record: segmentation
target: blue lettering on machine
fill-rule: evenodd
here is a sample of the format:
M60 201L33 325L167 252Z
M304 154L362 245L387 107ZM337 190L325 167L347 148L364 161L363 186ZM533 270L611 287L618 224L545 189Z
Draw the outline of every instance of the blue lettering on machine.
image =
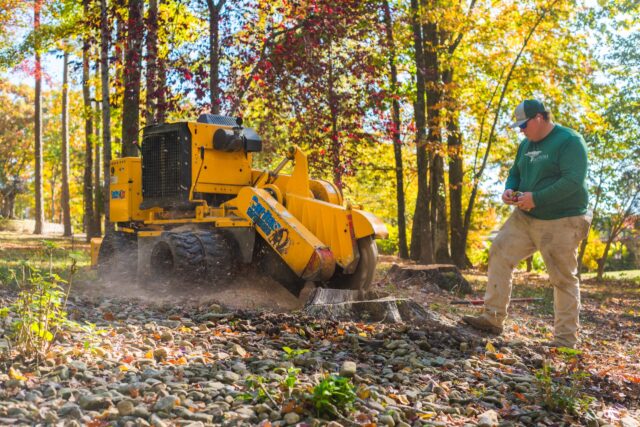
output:
M258 197L254 195L247 210L247 214L258 228L262 231L273 248L278 252L282 254L286 253L290 242L288 230L282 226L274 217L271 211L262 205Z

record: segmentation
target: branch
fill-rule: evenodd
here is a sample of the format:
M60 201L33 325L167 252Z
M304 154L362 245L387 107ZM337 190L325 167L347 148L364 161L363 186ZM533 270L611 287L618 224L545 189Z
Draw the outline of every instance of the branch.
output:
M448 51L449 55L452 55L455 51L462 39L466 33L463 33L461 30L458 34L458 35L452 44L448 47ZM472 1L467 12L466 16L468 19L476 3L476 0L472 0Z
M554 0L547 9L543 9L541 13L525 38L521 47L508 72L496 110L496 112L490 134L488 138L487 146L480 169L478 171L474 177L474 184L467 209L465 213L464 223L463 227L467 230L470 223L471 214L477 194L479 186L479 181L483 173L486 166L498 120L499 120L501 107L514 71L532 36L539 25L557 2L559 0Z
M278 31L272 33L269 39L265 41L260 52L260 55L250 72L246 77L242 85L242 87L236 100L232 106L230 114L231 116L235 115L243 98L251 83L251 81L258 70L259 66L264 59L267 47L273 44L276 38L282 35L295 31L304 26L313 15L306 18L297 25L290 28Z

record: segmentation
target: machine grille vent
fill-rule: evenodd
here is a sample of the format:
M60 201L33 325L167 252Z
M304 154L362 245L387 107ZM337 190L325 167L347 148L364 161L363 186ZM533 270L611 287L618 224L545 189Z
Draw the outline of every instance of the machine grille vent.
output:
M142 145L143 157L143 199L153 199L166 200L179 198L181 193L180 184L181 148L179 140L179 133L176 131L159 134L153 134L146 137Z

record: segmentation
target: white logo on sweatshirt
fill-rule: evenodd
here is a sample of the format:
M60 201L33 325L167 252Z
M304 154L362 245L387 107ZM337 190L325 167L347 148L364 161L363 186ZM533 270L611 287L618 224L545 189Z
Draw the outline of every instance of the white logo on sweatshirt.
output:
M531 151L524 154L530 158L530 162L532 163L546 159L548 159L548 154L542 154L542 151Z

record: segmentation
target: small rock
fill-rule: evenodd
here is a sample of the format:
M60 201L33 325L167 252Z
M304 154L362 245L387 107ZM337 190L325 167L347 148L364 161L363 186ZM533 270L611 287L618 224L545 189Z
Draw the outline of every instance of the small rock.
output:
M378 420L380 424L386 426L393 427L395 426L395 422L394 418L390 415L384 414L386 415L383 415L379 416Z
M164 342L169 342L173 341L173 335L168 331L163 331L160 336L160 339Z
M58 409L58 415L61 417L66 417L78 419L82 417L82 411L78 405L73 403L67 403Z
M284 415L284 420L287 425L294 425L298 423L300 419L300 417L297 413L293 412L288 413Z
M621 427L639 427L640 425L637 420L629 416L624 416L626 417L621 418L620 423L621 423Z
M133 413L135 407L134 404L131 400L125 399L127 400L121 400L117 405L117 409L120 415L123 416L127 416Z
M81 408L85 410L95 411L105 409L111 406L111 401L107 398L103 396L94 395L88 394L90 395L82 395L79 400L78 403Z
M498 426L498 416L497 412L493 410L490 410L485 412L478 417L478 427L494 427Z
M166 359L168 355L168 353L166 349L164 348L158 348L153 351L153 355L154 359L158 361L162 361Z
M243 358L247 355L247 351L241 346L238 344L234 344L232 347L233 352Z
M45 422L49 424L53 424L57 422L58 420L59 419L57 414L53 411L47 411L44 416L44 418Z
M153 411L161 411L168 412L172 410L175 406L178 399L176 396L171 395L160 398L153 407Z
M167 424L159 417L155 414L152 414L149 421L150 421L150 424L155 427L167 427Z
M468 343L466 342L461 342L459 348L461 352L467 352L469 348Z
M224 383L233 384L240 380L240 375L232 371L224 371L222 374Z
M352 377L355 375L357 367L356 363L352 361L344 361L342 365L339 372L340 376L348 377Z

